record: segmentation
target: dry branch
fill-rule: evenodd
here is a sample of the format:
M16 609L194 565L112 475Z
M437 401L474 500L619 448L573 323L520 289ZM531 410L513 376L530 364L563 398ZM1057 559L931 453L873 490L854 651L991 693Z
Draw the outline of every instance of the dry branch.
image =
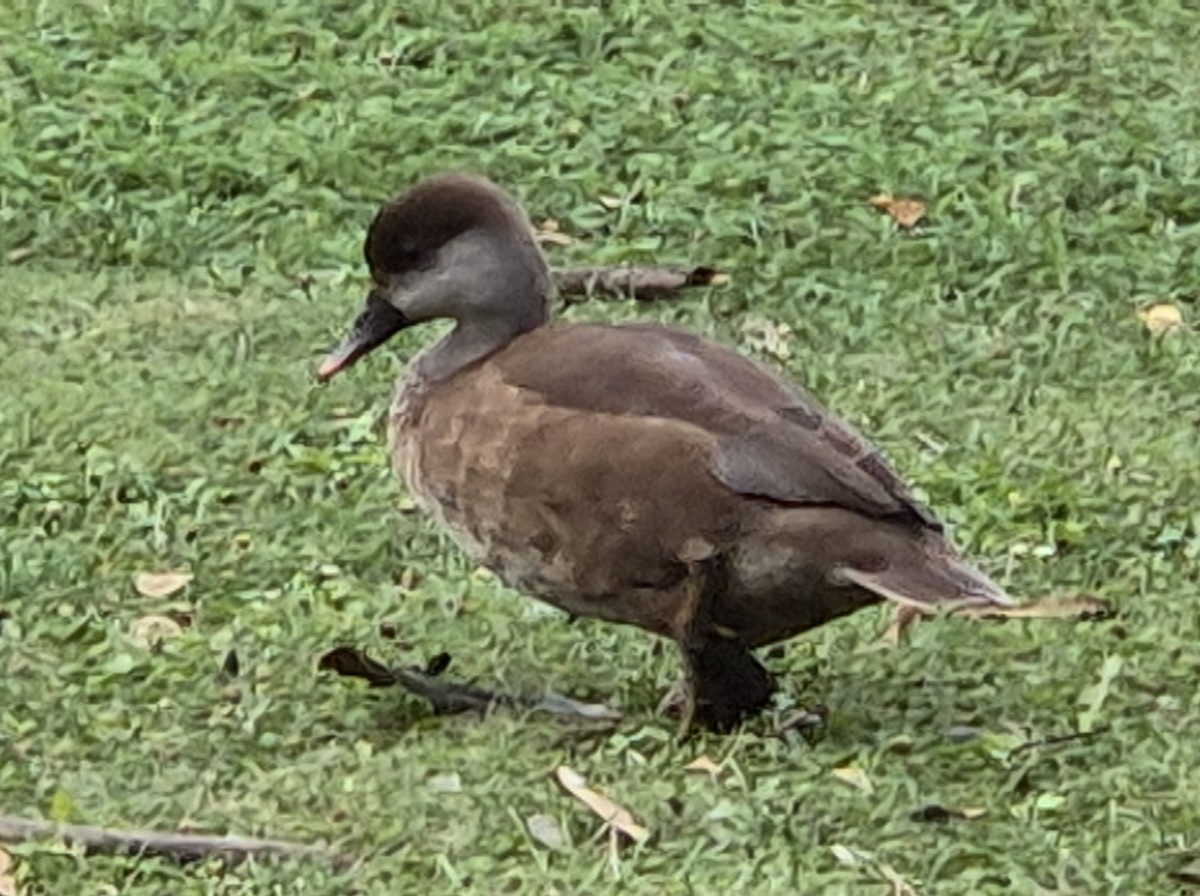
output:
M605 705L585 703L549 692L537 697L529 697L501 694L439 677L450 659L445 655L437 670L423 670L413 667L389 667L369 657L365 652L351 646L339 646L323 655L318 662L318 669L332 671L342 676L366 680L374 687L398 686L427 700L438 714L455 714L470 711L487 711L494 707L506 707L602 722L612 722L621 718L621 714Z
M355 860L314 846L278 840L143 830L124 830L81 825L59 824L48 821L0 815L0 842L15 843L51 838L82 849L89 854L151 855L168 858L181 863L216 857L232 863L265 858L318 860L341 870L352 866Z
M728 278L713 268L705 266L639 266L622 265L602 267L557 268L551 271L559 293L569 305L591 299L652 301L670 296L687 287L723 285Z

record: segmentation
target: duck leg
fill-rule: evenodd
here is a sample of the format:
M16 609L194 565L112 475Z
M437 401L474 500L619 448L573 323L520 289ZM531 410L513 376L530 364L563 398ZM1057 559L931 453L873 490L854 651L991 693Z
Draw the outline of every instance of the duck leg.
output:
M683 688L683 730L687 730L693 723L710 730L727 731L766 706L775 688L772 676L758 661L736 632L716 623L714 610L723 597L729 583L727 561L722 556L714 556L702 562L694 572L693 585L696 597L692 616L679 641L685 669Z
M728 731L745 719L762 710L768 703L775 687L772 676L757 660L745 645L719 634L711 634L681 644L686 673L686 699L683 726L686 731L693 723L710 730Z

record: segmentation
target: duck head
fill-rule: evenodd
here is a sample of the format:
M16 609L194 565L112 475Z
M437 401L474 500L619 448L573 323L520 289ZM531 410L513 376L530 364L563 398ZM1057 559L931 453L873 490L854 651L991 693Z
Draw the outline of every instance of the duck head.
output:
M550 273L524 211L506 192L486 179L464 174L443 174L426 179L382 206L370 226L363 249L373 283L363 307L342 343L325 359L316 372L319 380L327 380L411 325L439 318L453 319L457 325L442 347L441 368L455 369L490 352L547 321L552 293Z

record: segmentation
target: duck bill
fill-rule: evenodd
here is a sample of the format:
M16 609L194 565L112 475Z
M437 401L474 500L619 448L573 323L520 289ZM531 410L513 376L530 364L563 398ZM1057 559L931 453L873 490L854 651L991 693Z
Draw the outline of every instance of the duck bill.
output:
M403 314L378 293L373 292L368 295L362 310L354 322L349 333L338 347L325 358L316 371L316 378L323 382L351 366L411 323Z

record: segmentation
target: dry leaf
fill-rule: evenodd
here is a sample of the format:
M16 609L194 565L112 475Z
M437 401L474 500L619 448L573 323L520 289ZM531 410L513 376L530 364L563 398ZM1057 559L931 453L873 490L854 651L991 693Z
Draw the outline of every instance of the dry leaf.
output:
M574 242L573 238L566 234L561 232L558 221L552 218L547 218L534 230L535 239L540 243L565 246L570 245Z
M925 203L915 198L896 198L884 193L869 198L869 203L880 211L889 215L899 227L906 230L914 228L925 219L927 210Z
M644 843L649 837L649 831L635 821L628 811L606 797L587 787L586 780L578 772L567 766L559 766L556 770L556 778L570 794L580 801L615 830L625 834L638 843Z
M831 773L835 778L868 794L874 794L874 787L866 773L856 766L852 765L833 769Z
M165 641L183 634L183 628L174 620L166 616L154 615L147 615L136 620L131 624L130 633L132 640L140 646L147 649L155 649L162 645Z
M601 206L610 211L619 209L623 206L623 201L620 197L602 194L596 198Z
M143 596L154 598L163 598L168 597L180 591L188 585L194 578L191 573L179 571L160 572L140 572L135 575L134 580L135 589Z
M1137 316L1149 332L1155 335L1161 335L1183 327L1183 320L1182 313L1178 307L1169 303L1156 303L1143 307L1137 311Z
M18 896L15 879L9 873L12 867L12 858L6 851L0 848L0 896Z
M557 850L565 846L566 840L561 828L556 818L548 814L538 813L525 818L527 828L531 836L540 843L551 849Z
M36 249L30 246L19 247L8 252L6 256L7 263L14 265L22 263L32 257L36 254Z
M701 755L689 763L684 767L686 771L706 773L715 778L720 775L721 767L709 757Z

